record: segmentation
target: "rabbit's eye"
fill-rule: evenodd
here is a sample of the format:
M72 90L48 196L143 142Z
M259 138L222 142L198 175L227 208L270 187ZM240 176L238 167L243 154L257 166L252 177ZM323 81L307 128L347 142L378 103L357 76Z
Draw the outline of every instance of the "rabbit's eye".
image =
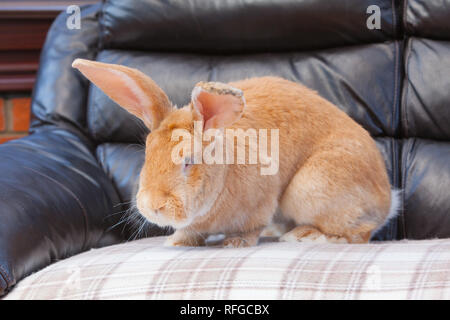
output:
M193 158L189 156L190 157L185 157L183 162L182 164L182 168L185 173L194 163Z
M183 168L184 170L190 167L191 166L193 165L190 163L183 163Z

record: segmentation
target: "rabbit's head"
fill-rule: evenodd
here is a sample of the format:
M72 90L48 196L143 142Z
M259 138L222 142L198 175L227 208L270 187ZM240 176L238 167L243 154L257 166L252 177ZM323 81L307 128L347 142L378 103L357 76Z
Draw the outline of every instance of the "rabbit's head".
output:
M140 176L136 204L139 211L148 220L161 226L171 226L175 228L184 228L197 219L206 215L214 205L216 199L224 187L225 165L218 164L195 163L202 157L194 147L195 130L203 132L209 129L222 129L232 124L241 117L245 104L242 91L222 83L198 83L193 89L190 103L181 109L173 107L166 94L153 80L138 70L118 65L108 64L80 59L76 59L72 66L77 69L114 101L132 114L141 119L151 131L146 140L145 161ZM203 147L205 142L197 141Z

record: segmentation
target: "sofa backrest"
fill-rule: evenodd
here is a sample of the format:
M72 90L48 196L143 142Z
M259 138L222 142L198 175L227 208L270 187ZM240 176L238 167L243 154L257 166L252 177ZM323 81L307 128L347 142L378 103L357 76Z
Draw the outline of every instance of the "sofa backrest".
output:
M74 58L83 58L135 67L152 77L165 91L174 104L181 106L189 102L190 92L197 81L230 81L254 76L275 75L302 83L317 91L351 116L372 134L385 158L393 188L403 189L400 215L376 235L375 239L425 238L450 236L450 110L447 106L450 101L450 35L449 26L450 0L431 1L423 0L397 1L383 0L247 1L229 0L161 1L145 0L135 1L109 0L97 5L82 8L81 30L68 30L65 23L66 14L60 15L50 31L41 59L41 65L33 100L34 128L50 123L80 132L97 144L97 159L114 182L124 202L129 201L143 160L142 142L148 132L140 121L120 108L70 66ZM380 30L372 26L378 9L380 14Z
M405 38L402 63L404 74L402 81L401 103L399 111L401 119L401 150L399 167L401 174L401 186L404 190L403 211L401 218L402 229L406 238L450 237L450 18L450 0L409 0L404 3L403 17Z

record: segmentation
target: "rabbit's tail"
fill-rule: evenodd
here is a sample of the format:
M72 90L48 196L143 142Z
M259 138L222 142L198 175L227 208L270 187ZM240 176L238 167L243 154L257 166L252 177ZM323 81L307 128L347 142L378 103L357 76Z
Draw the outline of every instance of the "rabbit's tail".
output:
M389 212L383 223L375 229L372 233L372 235L379 231L381 229L386 225L393 219L397 217L400 208L401 202L401 194L402 190L396 189L392 189L391 192L391 203Z

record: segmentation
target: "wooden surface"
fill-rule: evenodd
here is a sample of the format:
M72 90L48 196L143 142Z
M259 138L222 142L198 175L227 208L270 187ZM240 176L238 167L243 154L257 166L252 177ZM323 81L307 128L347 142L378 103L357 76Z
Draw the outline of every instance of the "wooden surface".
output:
M47 32L53 21L56 16L70 5L91 4L97 2L92 0L64 1L22 1L18 0L14 1L2 1L0 3L0 92L23 91L31 91L34 85L36 73L38 67L40 51L44 43Z

